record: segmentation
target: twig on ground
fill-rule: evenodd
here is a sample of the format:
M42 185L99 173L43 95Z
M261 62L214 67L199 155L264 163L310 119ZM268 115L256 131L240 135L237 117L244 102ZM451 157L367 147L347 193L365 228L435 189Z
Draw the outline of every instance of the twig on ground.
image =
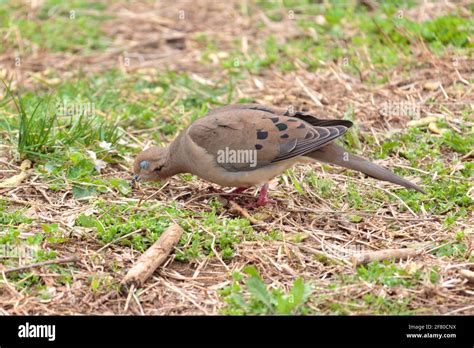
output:
M142 202L145 202L159 194L167 185L168 187L169 182L166 182L163 186L154 192L150 195L146 197L142 196L138 202L137 205L139 207L141 206Z
M74 263L78 261L80 259L76 256L72 256L72 257L63 258L59 259L49 260L42 262L32 264L8 269L1 271L1 272L6 274L14 272L22 271L30 269L44 266L54 264Z
M462 277L466 279L470 282L474 282L474 272L466 269L463 269L459 271L459 273Z
M142 231L143 229L144 228L140 228L136 230L122 236L108 243L99 249L98 248L97 253L99 253L110 246L111 245L132 235Z
M462 307L455 310L449 311L451 312L444 313L444 315L452 315L461 312L469 310L474 308L474 305L467 305L469 306ZM465 313L468 314L468 312Z
M168 228L152 246L141 255L133 266L128 272L122 281L122 284L126 286L135 285L135 287L140 287L153 273L159 266L163 264L171 252L174 246L180 239L184 231L179 225L175 224Z
M256 225L254 224L259 224L259 221L252 217L245 208L242 207L233 201L229 201L228 203L229 209L230 212L239 214L240 216L245 218L249 220L251 224Z
M124 306L124 310L122 311L127 312L128 310L129 304L133 294L136 288L135 289L135 284L131 284L126 301Z
M253 226L262 228L263 229L267 231L270 229L267 226L263 225L261 221L259 221L250 215L247 210L239 205L233 201L229 200L228 203L229 210L231 213L235 213L248 220Z
M420 252L416 249L406 248L404 249L391 249L381 250L353 255L351 258L353 265L356 266L369 263L373 261L380 261L392 258L399 259L404 259L416 255Z
M296 80L299 85L304 91L313 101L317 106L323 107L323 105L318 97L315 92L310 89L305 85L301 79L297 77Z

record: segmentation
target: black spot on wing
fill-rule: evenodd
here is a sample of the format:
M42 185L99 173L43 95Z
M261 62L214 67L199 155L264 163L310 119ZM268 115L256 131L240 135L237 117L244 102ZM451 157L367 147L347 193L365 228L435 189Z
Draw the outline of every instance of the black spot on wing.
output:
M259 144L256 144L255 147L258 151L259 150L263 148L263 145Z
M282 134L280 138L284 139L289 137L289 135L287 134L283 134L283 136Z
M279 118L277 117L272 117L270 118L273 123L275 123L279 122Z
M262 140L267 138L268 136L268 132L260 130L257 130L257 139L258 139Z
M276 123L276 127L280 130L278 131L283 131L287 129L289 127L284 123L278 123L277 125Z
M302 123L296 128L299 129L304 129L306 127L304 123Z

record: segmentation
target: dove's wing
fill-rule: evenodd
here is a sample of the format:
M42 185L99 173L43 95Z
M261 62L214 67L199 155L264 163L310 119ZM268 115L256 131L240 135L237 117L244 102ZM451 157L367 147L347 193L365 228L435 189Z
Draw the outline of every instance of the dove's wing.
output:
M352 123L344 120L320 120L313 117L313 124L296 117L280 115L276 114L269 109L265 110L254 108L233 108L227 107L211 113L205 117L196 121L189 127L187 134L193 142L215 158L217 163L228 171L246 171L255 170L273 163L290 159L310 153L327 144L345 133ZM244 154L252 150L256 155L257 161L254 167L241 155L241 161L219 160L223 154Z

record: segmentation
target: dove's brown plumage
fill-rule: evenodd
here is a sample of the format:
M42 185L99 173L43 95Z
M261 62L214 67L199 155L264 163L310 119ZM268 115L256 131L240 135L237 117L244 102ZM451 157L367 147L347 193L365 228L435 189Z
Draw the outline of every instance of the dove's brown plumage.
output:
M134 171L137 176L146 180L160 180L178 173L188 172L222 186L247 187L265 183L296 163L311 160L316 160L335 164L362 172L377 179L389 181L408 188L423 192L419 187L381 167L353 154L331 142L345 133L352 123L346 120L322 120L303 112L292 113L287 110L263 106L258 104L238 104L220 108L197 120L179 134L169 148L151 148L139 154L135 162ZM231 153L236 154L250 154L254 156L229 159L223 155Z

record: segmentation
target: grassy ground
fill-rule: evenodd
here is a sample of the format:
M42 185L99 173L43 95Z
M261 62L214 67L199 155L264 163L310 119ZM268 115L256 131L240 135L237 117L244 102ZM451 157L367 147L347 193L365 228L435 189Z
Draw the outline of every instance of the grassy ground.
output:
M0 89L0 269L76 255L80 260L73 264L56 264L5 274L0 279L0 311L5 314L127 314L472 314L474 288L459 271L474 270L472 162L474 92L473 48L474 6L468 2L446 3L329 1L321 3L301 0L222 2L207 1L113 2L63 1L13 2L0 0L0 77L8 84ZM259 226L229 211L215 193L218 187L186 174L161 184L144 184L133 190L128 183L133 156L148 145L169 143L177 132L211 109L230 103L251 102L310 110L319 117L352 119L357 125L344 139L345 146L413 180L427 191L425 195L366 178L356 173L323 165L300 165L273 180L271 194L278 204L249 211ZM127 268L175 221L186 230L170 261L132 296L116 292ZM349 261L354 253L406 247L418 248L419 254L405 261L388 260L355 267ZM417 125L410 121L429 118L431 122Z

